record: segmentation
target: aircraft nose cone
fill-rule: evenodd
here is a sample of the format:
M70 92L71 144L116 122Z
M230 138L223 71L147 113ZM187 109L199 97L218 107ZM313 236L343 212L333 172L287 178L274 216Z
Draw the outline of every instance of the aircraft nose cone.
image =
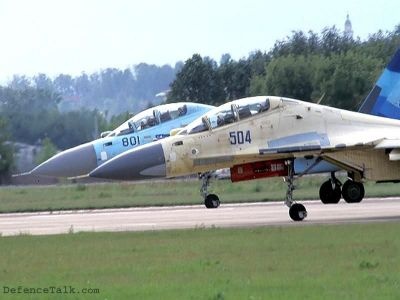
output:
M155 144L149 144L142 147L130 150L115 157L98 167L90 173L90 177L104 178L108 179L125 180L136 180L147 179L157 177L166 177L166 169L164 152L160 143Z
M90 142L61 152L44 162L32 170L31 174L44 176L59 177L74 177L88 174L89 172L97 167L97 163L96 154L93 146Z

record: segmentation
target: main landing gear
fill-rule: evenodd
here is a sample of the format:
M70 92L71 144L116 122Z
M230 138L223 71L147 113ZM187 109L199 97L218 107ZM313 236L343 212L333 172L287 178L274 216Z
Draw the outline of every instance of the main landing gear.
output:
M363 184L354 180L354 174L350 173L349 178L343 185L335 176L335 172L331 172L331 178L322 184L319 191L320 200L325 204L337 204L340 200L342 196L347 203L356 203L361 202L364 197L365 193ZM287 185L287 189L285 203L289 208L289 215L292 220L297 221L303 221L307 216L307 211L304 205L297 203L293 200L293 191L295 190L294 179L295 181L294 172L293 160L288 160L286 163L288 167L288 176L284 178ZM220 201L217 195L208 193L208 189L212 175L211 171L199 175L202 182L200 192L204 199L204 203L207 208L218 208L220 205ZM298 175L300 177L308 172ZM361 176L357 176L357 178L361 178Z
M357 203L361 202L365 195L365 190L363 184L360 182L356 182L351 180L347 180L343 185L342 189L342 193L344 200L348 203Z
M335 177L334 172L331 173L331 178L327 181L322 184L319 191L320 200L325 204L335 204L339 202L341 197L341 187L342 185L340 181Z
M339 202L342 196L347 203L357 203L361 202L365 195L365 190L363 185L361 182L357 182L349 178L343 185L335 176L333 171L330 179L322 184L320 188L319 195L322 203L327 204L335 204Z
M214 194L209 194L208 191L209 183L210 185L211 173L207 172L205 173L200 174L200 177L202 181L202 186L200 190L200 192L204 199L204 203L207 209L208 208L218 208L220 205L220 201L218 196Z

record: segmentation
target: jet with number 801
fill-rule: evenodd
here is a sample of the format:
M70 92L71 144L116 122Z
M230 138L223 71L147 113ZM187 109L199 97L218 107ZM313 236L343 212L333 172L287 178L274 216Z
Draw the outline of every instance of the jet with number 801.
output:
M44 162L32 170L29 174L44 176L61 177L72 177L86 176L91 171L103 163L115 156L123 152L147 143L167 137L173 129L182 127L188 124L214 107L209 105L186 102L161 105L145 110L137 114L112 131L102 133L101 138L72 148L61 152Z
M198 173L202 174L203 181L202 190L206 207L213 208L220 206L218 195L208 193L209 171L230 167L232 182L277 176L285 177L287 184L286 203L289 208L289 216L296 221L301 221L308 215L304 205L293 201L294 177L311 173L330 172L332 177L321 185L319 193L322 203L338 203L342 196L349 203L361 202L365 194L363 182L367 180L376 181L391 181L395 182L400 180L400 120L400 66L400 51L397 51L394 57L361 107L359 113L287 98L272 96L263 96L240 99L225 104L210 111L180 131L177 135L130 150L110 160L90 173L92 177L128 180L135 180L164 177L168 178ZM348 172L348 180L342 184L335 176L335 171L344 170Z

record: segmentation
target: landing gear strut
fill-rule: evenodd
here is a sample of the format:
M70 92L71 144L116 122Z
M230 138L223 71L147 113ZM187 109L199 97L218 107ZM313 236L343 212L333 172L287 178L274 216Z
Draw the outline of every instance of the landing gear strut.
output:
M208 208L218 208L220 205L220 201L218 196L214 194L209 194L208 191L209 183L210 185L211 173L207 172L205 173L200 174L200 178L202 179L202 185L200 191L200 192L204 199L204 203L207 209Z
M285 203L289 208L289 215L293 221L301 221L305 218L307 217L307 213L306 209L303 205L299 203L295 203L293 199L293 191L295 190L294 179L294 174L293 162L292 160L288 161L287 160L288 168L288 176L284 179L287 184L287 189Z

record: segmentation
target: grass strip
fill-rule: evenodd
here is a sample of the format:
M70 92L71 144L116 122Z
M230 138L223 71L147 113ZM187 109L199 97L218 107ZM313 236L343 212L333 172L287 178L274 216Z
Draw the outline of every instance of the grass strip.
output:
M268 227L248 229L202 229L129 233L73 233L55 236L21 236L0 238L0 279L1 285L0 298L21 299L218 299L400 299L400 240L398 236L400 223L388 223L285 227ZM71 286L80 292L84 288L99 289L99 294L12 294L4 294L4 287L19 287Z

